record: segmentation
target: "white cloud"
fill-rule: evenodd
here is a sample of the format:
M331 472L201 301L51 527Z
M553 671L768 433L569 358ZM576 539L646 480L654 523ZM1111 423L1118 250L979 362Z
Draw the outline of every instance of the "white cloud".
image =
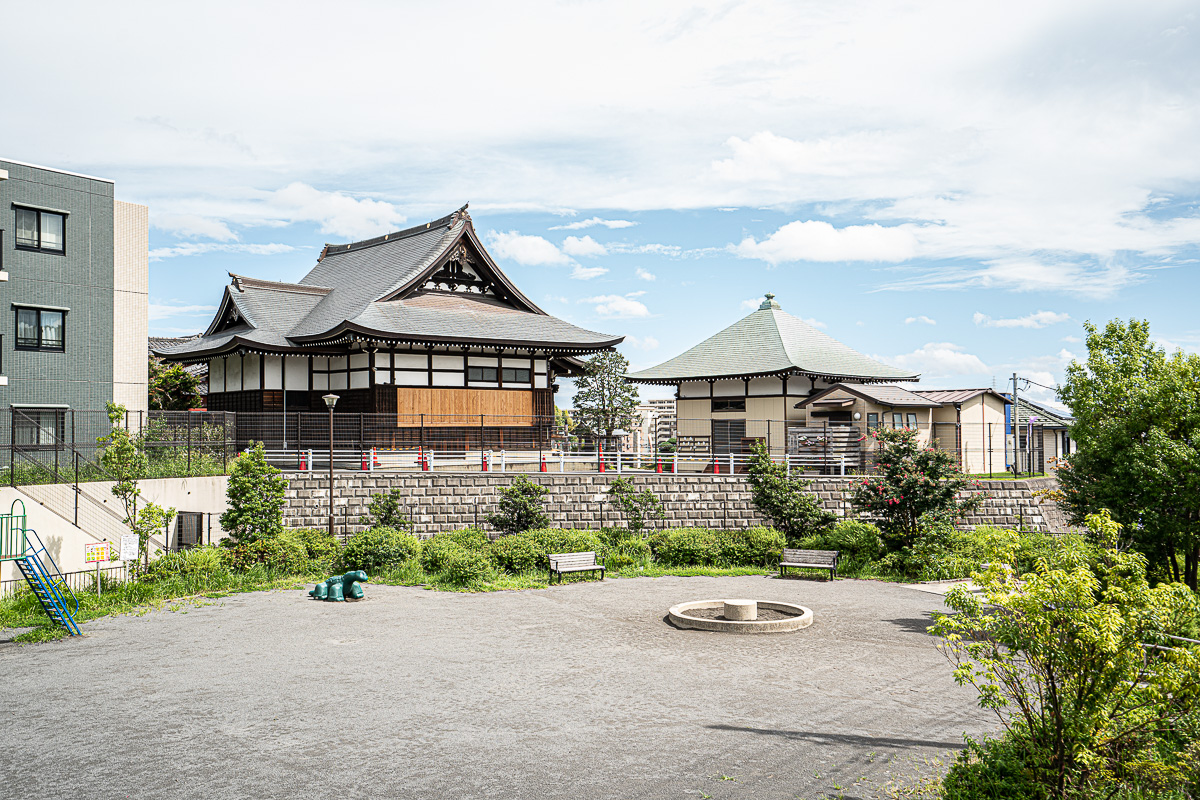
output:
M813 318L801 318L803 322L805 322L814 328L823 329L827 328L827 324L821 321L817 320Z
M910 353L893 357L889 360L896 365L921 373L924 378L935 378L956 375L979 374L987 373L988 369L982 360L975 355L967 353L961 346L950 343L928 343L922 347Z
M542 237L534 235L523 235L515 231L503 232L489 231L487 235L488 244L491 252L498 257L510 259L520 264L528 266L570 264L571 259L550 242Z
M1038 329L1071 320L1069 314L1057 312L1043 311L1038 311L1019 318L1006 318L994 319L977 311L973 316L974 323L985 327L1008 328L1025 328Z
M639 290L631 292L625 294L626 297L633 298L643 296L648 293L644 290Z
M618 229L632 227L638 223L626 220L616 219L609 220L597 217L593 217L588 219L551 227L550 230L578 230L596 226L602 226L612 229Z
M745 311L753 311L758 310L761 304L765 301L765 297L759 297L754 299L742 300L740 304L740 308Z
M290 245L279 243L256 244L250 243L198 243L183 243L168 247L156 248L149 251L149 257L151 261L157 261L169 258L185 256L192 256L215 252L236 253L243 253L253 255L272 255L291 252L301 249Z
M158 321L183 316L207 316L216 312L217 307L209 305L189 305L177 300L170 300L166 301L149 302L149 321Z
M578 257L601 256L606 254L607 250L604 245L597 242L588 235L581 237L568 236L563 242L562 247L563 252L569 255Z
M269 194L264 203L274 218L288 223L309 222L317 224L321 233L339 236L352 240L368 238L398 229L406 219L391 203L367 198L358 199L339 191L321 191L305 183L293 182L287 186Z
M653 350L658 348L660 344L658 340L652 336L638 337L631 335L625 337L625 343L634 348L645 351Z
M625 318L632 318L649 317L650 313L647 307L642 303L636 300L618 295L600 295L581 300L580 302L594 304L596 313L602 317Z
M870 261L901 262L911 259L916 251L916 238L907 226L887 227L876 224L851 226L836 228L828 222L811 220L788 223L760 242L748 236L730 250L740 257L763 260L772 265L798 261Z
M903 321L908 325L916 323L931 325L937 325L936 321L929 317L924 315L917 316L909 317Z
M607 268L599 267L586 267L576 264L574 267L570 276L572 279L583 280L590 280L605 274L609 271Z
M1082 341L1079 337L1071 335L1067 335L1069 336L1062 337L1062 341L1070 343L1079 343Z
M204 238L220 241L234 241L239 237L222 221L195 214L152 214L152 224L157 229L167 231L181 237L190 238Z
M637 267L635 273L636 277L642 280L649 281L656 281L656 275L640 267Z

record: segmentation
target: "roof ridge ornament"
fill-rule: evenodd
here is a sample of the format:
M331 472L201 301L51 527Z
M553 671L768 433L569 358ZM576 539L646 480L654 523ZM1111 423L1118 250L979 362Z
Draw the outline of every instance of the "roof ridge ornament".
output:
M775 296L772 292L766 292L763 302L759 305L759 310L770 310L772 309L781 310L781 305L774 300Z

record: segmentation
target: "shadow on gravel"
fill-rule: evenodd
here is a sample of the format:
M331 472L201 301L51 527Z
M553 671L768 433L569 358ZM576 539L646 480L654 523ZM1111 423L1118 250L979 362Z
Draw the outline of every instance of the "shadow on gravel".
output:
M799 741L808 741L817 744L845 744L864 747L930 748L962 750L965 746L960 742L948 742L885 737L875 737L847 734L841 734L754 728L718 724L706 726L708 729L750 733L777 737Z
M920 618L904 618L885 620L887 622L907 632L930 635L927 629L935 623L932 614L927 614Z

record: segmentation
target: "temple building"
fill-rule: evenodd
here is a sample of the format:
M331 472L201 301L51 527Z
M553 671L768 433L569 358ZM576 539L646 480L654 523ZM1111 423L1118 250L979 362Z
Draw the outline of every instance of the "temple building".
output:
M339 395L335 412L369 414L374 430L359 436L392 447L419 443L459 451L478 445L501 446L511 438L537 445L553 425L555 378L580 373L581 357L616 346L624 337L585 330L545 313L518 289L486 252L465 207L441 219L369 240L324 247L314 268L296 284L267 281L232 274L212 323L200 337L154 352L164 360L187 364L208 363L207 408L212 411L265 412L325 412L324 394Z
M631 382L675 386L678 447L680 452L745 453L754 440L763 440L774 453L786 451L788 431L829 421L852 420L843 409L798 407L805 399L838 384L869 384L918 380L919 375L881 363L858 352L785 311L769 293L759 309L682 354L659 365L626 376Z

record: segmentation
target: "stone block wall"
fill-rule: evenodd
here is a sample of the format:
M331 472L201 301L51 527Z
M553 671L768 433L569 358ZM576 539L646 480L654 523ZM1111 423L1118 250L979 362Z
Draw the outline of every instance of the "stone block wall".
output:
M334 530L342 536L364 529L360 522L374 493L399 489L405 510L422 537L476 525L488 529L486 518L496 510L499 492L517 479L515 474L445 473L413 473L401 474L341 473L335 475ZM749 487L744 475L623 475L639 489L651 489L664 504L666 518L653 523L654 528L706 527L731 529L770 524L751 503ZM604 494L616 474L576 474L536 473L528 477L549 489L544 504L552 526L590 529L623 524L623 519ZM964 528L982 525L1019 526L1051 531L1066 530L1065 518L1054 504L1040 504L1032 492L1054 486L1053 478L1016 481L982 481L977 491L988 495L978 513L963 521ZM288 527L327 527L329 512L328 478L318 473L289 473L284 522ZM853 478L831 477L813 479L810 488L824 507L840 516L854 516L849 501Z

